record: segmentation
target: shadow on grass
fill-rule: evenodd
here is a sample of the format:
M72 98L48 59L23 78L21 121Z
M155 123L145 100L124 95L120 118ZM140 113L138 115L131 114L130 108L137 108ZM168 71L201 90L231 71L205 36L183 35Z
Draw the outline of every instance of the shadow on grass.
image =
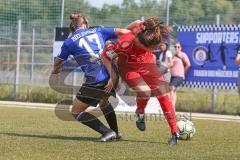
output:
M141 143L147 143L160 144L166 144L168 143L161 142L157 141L159 142L150 141L138 140L124 139L122 139L121 142L128 142Z
M50 139L55 140L53 139L60 140L68 140L85 141L93 141L97 140L97 138L91 137L71 137L59 135L46 135L30 134L26 134L14 133L4 132L0 132L0 135L4 135L18 137L36 138L45 139ZM159 142L149 141L139 140L123 139L122 139L118 141L113 141L116 142L124 142L141 143L148 143L161 144L165 144L167 143Z
M5 133L0 132L0 135L14 136L19 137L37 138L48 139L66 140L72 140L87 141L93 141L97 139L98 138L90 137L71 137L59 135L42 135L32 134L28 134L12 133Z

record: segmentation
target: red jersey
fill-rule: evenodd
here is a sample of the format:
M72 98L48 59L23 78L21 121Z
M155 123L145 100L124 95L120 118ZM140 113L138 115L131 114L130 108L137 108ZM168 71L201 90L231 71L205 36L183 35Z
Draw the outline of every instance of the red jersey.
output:
M151 88L154 88L163 81L165 86L165 82L158 67L157 67L155 58L151 51L141 48L134 43L136 36L132 33L127 33L129 34L122 35L118 40L114 47L114 52L116 52L118 57L118 70L120 75L125 82L131 87L137 86L140 82L140 81L144 80Z
M133 62L135 66L136 65L144 63L155 63L155 59L151 51L138 47L134 42L134 41L136 37L133 33L127 33L129 34L122 35L118 40L115 46L115 50L114 50L118 55L118 64L123 65L132 65Z

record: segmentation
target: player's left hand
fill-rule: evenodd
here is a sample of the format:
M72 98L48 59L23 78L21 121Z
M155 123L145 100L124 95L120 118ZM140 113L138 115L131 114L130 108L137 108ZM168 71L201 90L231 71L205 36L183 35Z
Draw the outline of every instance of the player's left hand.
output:
M61 72L62 66L61 68L62 60L58 58L56 58L54 62L53 71L52 69L52 74L59 74L57 73Z
M53 71L52 69L52 74L57 74L61 72L61 66L54 66Z
M104 90L106 93L110 93L113 88L113 82L111 78L107 81L109 82L107 84L104 88L106 89Z

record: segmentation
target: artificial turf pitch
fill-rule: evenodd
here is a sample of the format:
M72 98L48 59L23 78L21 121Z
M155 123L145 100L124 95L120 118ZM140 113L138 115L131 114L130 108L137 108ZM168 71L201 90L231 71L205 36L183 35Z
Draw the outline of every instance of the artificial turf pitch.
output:
M98 159L107 160L121 159L151 160L165 159L182 160L222 159L223 160L227 159L236 160L240 160L240 123L227 121L203 120L192 119L195 125L197 131L192 140L188 141L180 141L177 146L167 146L166 141L169 137L168 127L166 121L158 119L147 121L147 130L143 132L138 131L133 118L126 118L125 115L118 115L119 125L121 131L123 135L123 140L115 142L100 143L93 141L101 135L77 122L67 122L58 119L52 110L32 109L9 107L0 107L0 160L75 160L94 160Z

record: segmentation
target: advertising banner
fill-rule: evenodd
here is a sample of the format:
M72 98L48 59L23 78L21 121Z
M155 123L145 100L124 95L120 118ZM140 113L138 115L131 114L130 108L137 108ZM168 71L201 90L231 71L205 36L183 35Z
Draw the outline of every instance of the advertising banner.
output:
M183 26L179 26L177 39L181 42L184 52L187 53L191 63L191 67L186 77L186 80L184 86L188 87L207 88L212 88L214 87L224 89L237 89L236 83L238 74L240 67L234 63L235 58L238 52L240 52L240 25L233 24L231 25L201 25Z

